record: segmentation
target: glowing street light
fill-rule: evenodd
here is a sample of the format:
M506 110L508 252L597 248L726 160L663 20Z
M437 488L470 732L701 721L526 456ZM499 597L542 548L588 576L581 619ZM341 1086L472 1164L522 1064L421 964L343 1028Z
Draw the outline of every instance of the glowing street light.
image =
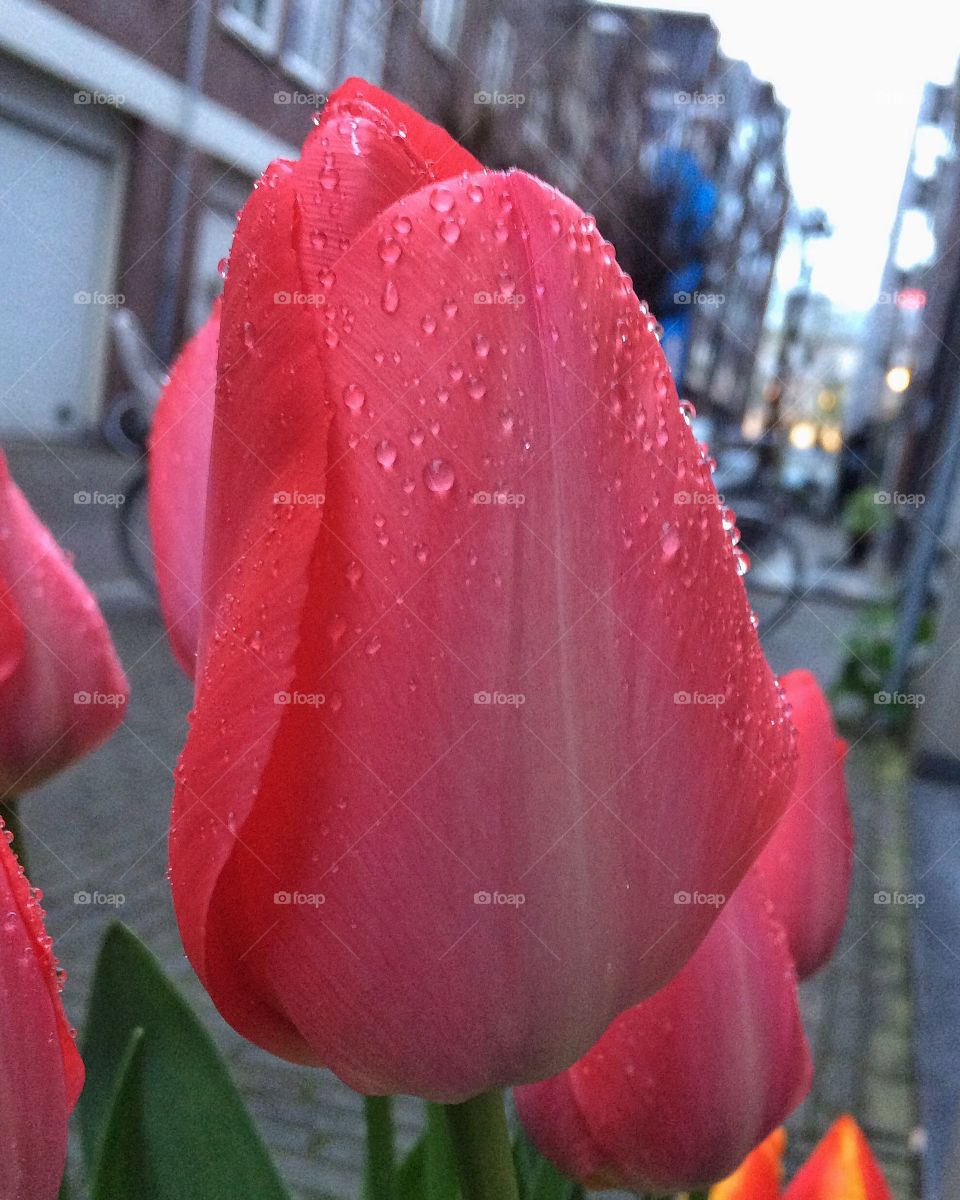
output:
M886 384L890 391L896 394L901 394L906 391L910 384L912 377L911 369L905 366L899 365L890 368L885 377Z

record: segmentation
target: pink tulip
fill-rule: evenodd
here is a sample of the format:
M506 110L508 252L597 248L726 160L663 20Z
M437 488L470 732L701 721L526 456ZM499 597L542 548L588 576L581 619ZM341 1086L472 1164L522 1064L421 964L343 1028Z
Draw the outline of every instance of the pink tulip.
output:
M5 460L0 453L0 715L0 798L15 796L39 784L103 742L120 722L128 696L127 683L95 600L10 477Z
M797 1003L796 980L784 930L773 915L758 872L752 871L734 894L698 951L671 983L652 998L620 1015L586 1056L564 1073L515 1092L521 1119L538 1148L562 1170L587 1187L621 1187L660 1194L704 1187L731 1174L752 1148L781 1123L808 1091L812 1070Z
M0 1195L6 1200L54 1200L58 1193L66 1154L67 1118L75 1104L83 1083L83 1066L60 1001L60 981L38 901L9 846L0 821L0 1071Z
M803 980L819 969L831 956L844 923L852 869L853 832L847 800L844 767L847 743L836 734L829 706L813 674L798 669L784 676L782 682L797 732L799 760L790 804L757 862L778 915L785 926L799 977Z
M291 1060L328 1065L357 1090L460 1100L494 1086L540 1079L576 1061L620 1012L663 987L691 956L717 916L714 907L677 902L678 893L731 893L786 804L794 754L792 728L761 650L705 460L684 418L650 318L586 213L527 174L487 172L441 131L377 89L353 80L333 96L297 162L272 164L242 211L229 265L220 324L206 511L182 516L172 495L153 500L156 542L180 587L161 569L167 621L198 647L194 720L177 774L170 847L173 896L187 954L221 1012L247 1038ZM205 459L205 425L177 415L210 391L214 336L209 329L191 345L164 400L164 436L154 438L154 486L198 492L168 465Z
M220 305L217 301L209 318L182 351L158 403L151 430L149 451L150 471L149 499L153 557L161 606L172 648L186 674L193 676L203 607L201 574L206 496L212 431Z

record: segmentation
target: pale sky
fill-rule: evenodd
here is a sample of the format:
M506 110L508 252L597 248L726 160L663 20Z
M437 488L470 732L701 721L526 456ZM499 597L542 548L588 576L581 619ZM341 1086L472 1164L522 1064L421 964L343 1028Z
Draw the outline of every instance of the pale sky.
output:
M807 0L803 3L760 3L756 0L668 0L656 4L623 0L634 7L708 12L721 33L721 49L730 57L746 59L756 75L772 82L791 114L787 134L787 170L799 207L824 207L835 230L832 240L817 247L813 287L827 294L840 310L868 310L876 297L924 81L950 82L960 53L960 9L955 0L910 0L909 4L855 0ZM781 264L780 283L789 287L797 265L786 256Z

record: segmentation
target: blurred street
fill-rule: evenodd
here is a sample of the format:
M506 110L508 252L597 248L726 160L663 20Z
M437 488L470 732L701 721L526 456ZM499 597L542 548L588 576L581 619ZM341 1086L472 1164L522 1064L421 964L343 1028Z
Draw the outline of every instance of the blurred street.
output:
M71 1017L80 1024L96 954L105 926L117 914L154 950L210 1026L291 1189L303 1200L350 1200L358 1194L364 1132L359 1098L329 1073L291 1067L245 1043L219 1018L183 955L164 878L171 775L182 741L192 688L174 663L156 609L124 571L116 547L114 509L74 503L76 491L122 494L131 482L130 462L103 449L9 445L10 469L101 600L133 689L126 724L104 748L23 801L34 882L42 888L58 955L71 967L65 997ZM855 1110L899 1200L912 1200L917 1195L911 1137L916 1121L911 1052L911 1003L907 967L908 909L875 904L875 895L906 887L905 764L893 745L866 736L854 742L848 762L857 841L857 865L850 913L840 947L828 968L802 988L802 1000L817 1071L812 1095L791 1121L790 1162L799 1163L838 1113ZM858 614L856 605L826 599L815 587L785 620L765 633L764 613L779 601L769 596L755 597L767 653L777 673L806 665L826 684L835 678ZM420 1102L404 1099L397 1110L402 1145L412 1143L420 1118ZM75 904L75 891L118 893L125 899L118 911ZM821 532L814 559L827 567L837 547Z

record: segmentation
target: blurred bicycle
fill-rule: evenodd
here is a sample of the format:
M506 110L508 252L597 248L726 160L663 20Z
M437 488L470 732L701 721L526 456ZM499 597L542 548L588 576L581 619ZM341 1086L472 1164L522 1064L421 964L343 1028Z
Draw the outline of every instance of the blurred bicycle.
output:
M726 505L733 509L740 534L740 544L753 565L751 580L754 590L778 598L777 606L766 615L765 626L770 629L790 617L805 592L806 557L800 541L789 528L788 523L795 499L781 479L778 450L772 433L751 441L743 437L714 439L712 449L718 464L714 476L716 486ZM702 441L704 433L700 417L695 419L695 430Z
M156 594L147 508L148 479L147 442L154 408L165 379L165 369L150 349L141 324L131 311L121 308L111 313L111 330L127 385L108 408L101 425L102 434L109 445L119 453L135 461L126 474L131 480L124 488L125 502L116 509L118 545L123 562L136 581L152 596Z

